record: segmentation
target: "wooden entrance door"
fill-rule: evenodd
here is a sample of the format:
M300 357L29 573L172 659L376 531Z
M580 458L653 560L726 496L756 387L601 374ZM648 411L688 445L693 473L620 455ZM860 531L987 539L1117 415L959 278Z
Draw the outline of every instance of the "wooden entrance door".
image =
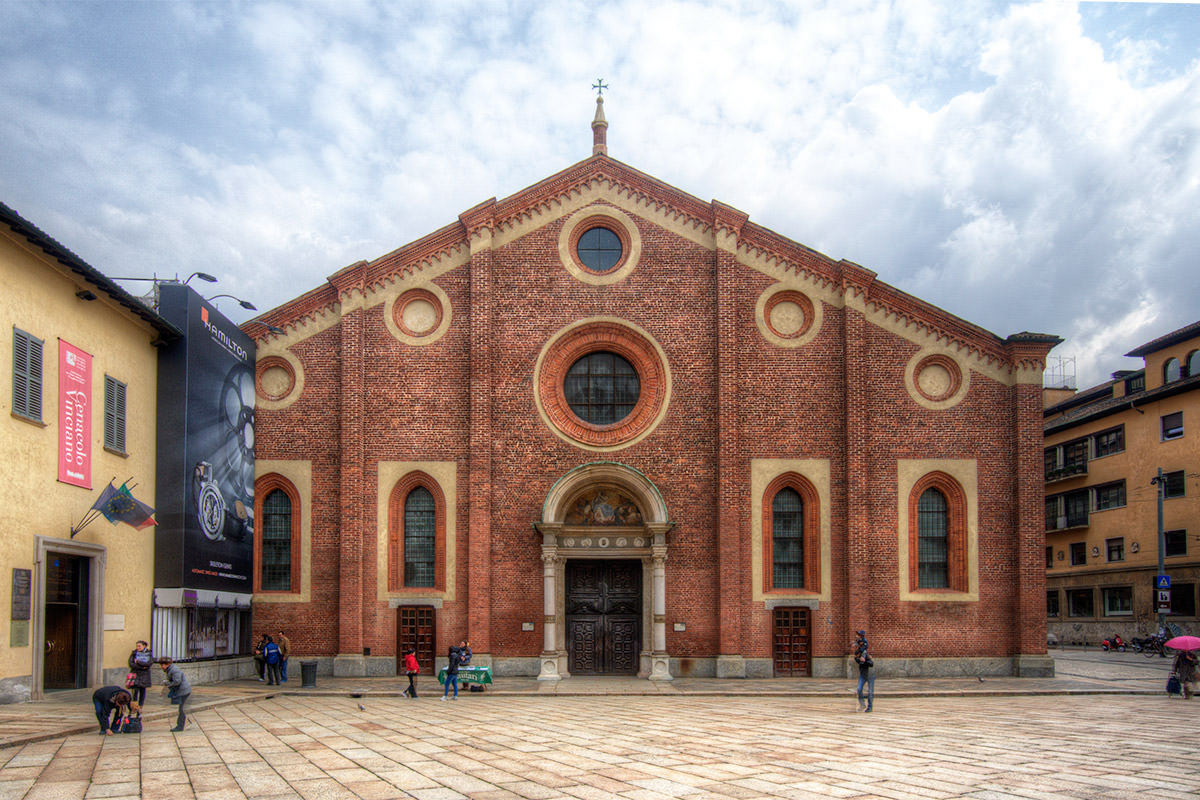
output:
M44 658L43 689L81 689L85 684L87 643L88 639L88 559L52 552L47 554L44 626Z
M418 662L422 672L426 674L434 674L435 642L435 610L432 606L398 607L397 631L396 668L397 674L404 674L403 659L404 653L410 648L415 649Z
M811 676L810 647L810 610L806 608L775 608L774 613L774 675L778 677L785 676Z
M569 561L566 566L565 583L566 632L568 656L568 671L572 674L636 674L639 666L642 602L642 564L638 561L595 560L591 561Z

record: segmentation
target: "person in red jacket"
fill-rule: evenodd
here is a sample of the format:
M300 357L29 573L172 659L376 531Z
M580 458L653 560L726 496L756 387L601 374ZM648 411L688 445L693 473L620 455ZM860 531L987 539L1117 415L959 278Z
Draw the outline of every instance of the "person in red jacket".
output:
M419 672L419 664L415 655L415 650L410 648L406 652L404 656L404 665L409 682L408 688L402 693L410 698L417 699L417 694L415 682L416 677Z

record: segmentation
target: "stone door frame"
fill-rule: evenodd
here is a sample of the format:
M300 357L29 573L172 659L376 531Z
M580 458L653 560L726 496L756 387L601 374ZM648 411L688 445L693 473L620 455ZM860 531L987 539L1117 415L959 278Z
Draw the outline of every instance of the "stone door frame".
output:
M578 467L565 475L551 489L544 504L542 520L533 524L541 538L544 605L543 633L544 639L538 679L552 681L570 677L567 667L565 596L566 563L568 559L603 559L638 560L643 564L641 646L638 677L666 681L671 680L665 633L665 568L668 552L668 534L675 523L668 520L666 507L658 490L643 474L625 465L614 462L596 462ZM641 524L604 526L568 525L564 522L570 501L596 485L618 486L637 501L643 517Z

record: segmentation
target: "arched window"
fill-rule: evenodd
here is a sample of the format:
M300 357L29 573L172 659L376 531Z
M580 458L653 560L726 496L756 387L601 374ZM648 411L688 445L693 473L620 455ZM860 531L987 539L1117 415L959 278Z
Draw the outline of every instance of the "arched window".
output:
M255 592L299 592L300 569L300 510L299 493L291 482L277 474L270 474L257 479L255 486L255 515L258 522L255 534Z
M409 587L433 587L435 583L436 543L435 524L436 508L432 493L424 486L417 486L409 494L405 502L404 521L404 586Z
M787 473L774 479L764 491L762 528L764 539L765 572L764 579L766 591L785 592L820 592L819 549L819 502L816 490L808 480L796 473Z
M1164 383L1170 383L1179 380L1181 376L1181 367L1178 358L1171 357L1165 362L1163 370Z
M937 488L929 488L921 496L918 503L918 589L931 588L940 589L949 587L948 510L945 496Z
M445 502L443 493L437 481L423 472L413 472L398 481L389 498L388 591L421 590L443 590L445 586Z
M790 487L785 487L776 494L772 502L772 517L773 587L778 588L803 588L804 583L803 512L803 502L798 492Z
M955 479L943 472L934 472L925 476L914 485L909 496L909 585L911 591L941 591L968 592L967 515L966 493Z
M1187 356L1187 376L1191 376L1200 375L1200 350L1194 350Z

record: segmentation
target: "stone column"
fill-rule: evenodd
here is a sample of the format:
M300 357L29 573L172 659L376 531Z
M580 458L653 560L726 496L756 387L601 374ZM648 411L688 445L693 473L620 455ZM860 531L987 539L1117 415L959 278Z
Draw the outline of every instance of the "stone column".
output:
M669 681L673 679L670 673L669 655L666 650L666 617L665 613L666 605L665 567L667 555L665 540L663 544L656 543L652 548L653 569L652 604L653 626L650 680Z
M556 545L543 544L542 551L543 572L544 612L543 624L544 632L544 644L538 681L556 681L561 679L558 668L557 635L557 596L556 589L559 560Z

